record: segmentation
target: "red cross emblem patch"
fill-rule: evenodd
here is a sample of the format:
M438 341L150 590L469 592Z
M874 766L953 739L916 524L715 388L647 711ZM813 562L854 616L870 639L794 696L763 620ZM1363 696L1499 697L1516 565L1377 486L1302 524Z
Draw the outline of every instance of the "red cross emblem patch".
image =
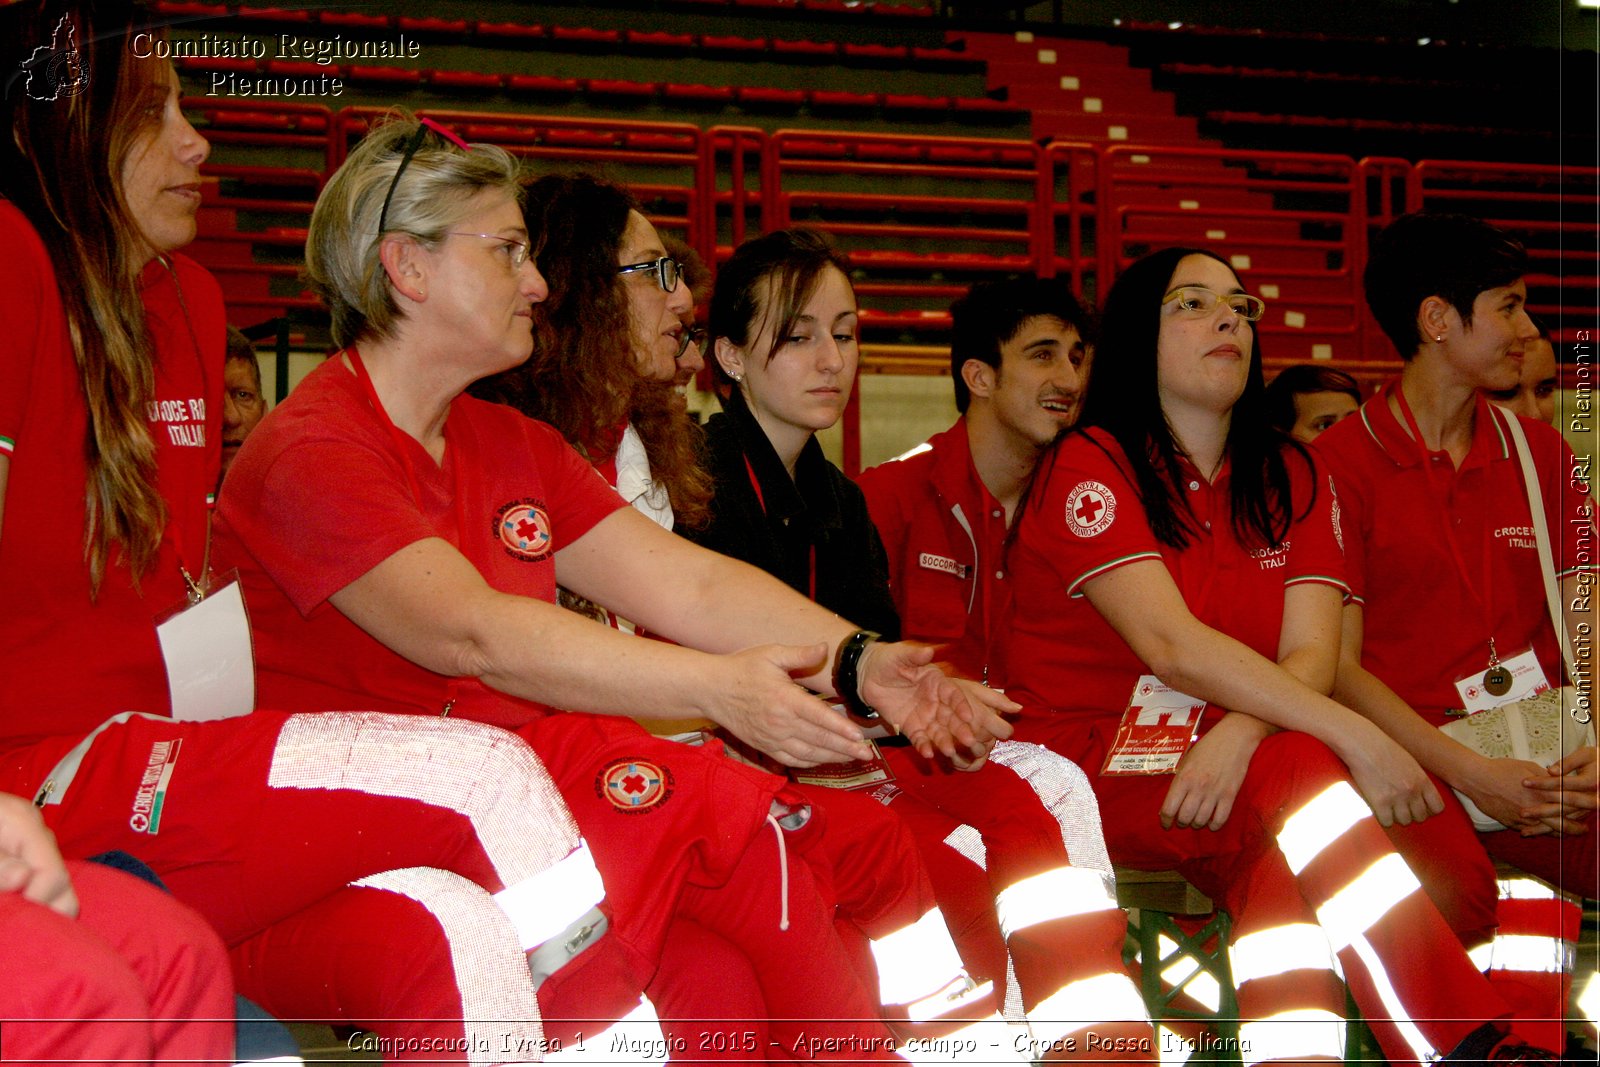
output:
M495 523L498 537L508 554L517 559L532 562L543 560L551 554L551 538L549 521L545 510L525 500L505 504L500 510Z
M658 807L672 795L674 784L670 771L657 764L634 757L610 763L598 776L595 785L597 794L625 813L640 814Z
M1115 496L1108 487L1096 481L1086 480L1078 484L1067 497L1065 516L1068 527L1077 536L1086 538L1095 536L1107 529L1113 522L1116 510Z

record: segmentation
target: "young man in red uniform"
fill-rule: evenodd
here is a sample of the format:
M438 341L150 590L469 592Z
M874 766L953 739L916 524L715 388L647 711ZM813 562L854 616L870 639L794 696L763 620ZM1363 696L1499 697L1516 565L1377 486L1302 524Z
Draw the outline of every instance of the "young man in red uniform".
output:
M945 657L963 673L1003 686L991 649L990 631L1004 618L1011 588L1002 562L1004 542L1015 509L1044 449L1074 420L1087 375L1089 317L1061 279L1020 278L974 285L951 309L953 323L951 369L959 418L953 426L905 455L864 472L858 480L888 554L892 590L906 637L945 646Z
M976 285L953 306L952 366L958 422L909 454L863 473L858 481L887 551L891 590L905 636L941 646L941 656L963 673L1001 687L1005 680L991 653L991 634L1006 616L1012 592L1003 560L1007 529L1042 452L1073 422L1082 395L1090 319L1061 279L1020 278ZM1087 781L1074 765L1036 746L998 746L988 766L957 775L903 748L883 748L900 787L979 832L996 909L1023 995L1036 1018L1042 989L1074 1003L1069 1019L1132 1018L1116 947L1126 922L1100 885L1090 883L1097 861L1109 870ZM1029 912L1029 892L1048 885L1050 906ZM1049 1038L1063 1047L1081 1026L1066 1023ZM1063 937L1076 947L1070 954L1058 951Z
M1394 736L1429 772L1510 829L1477 835L1488 854L1588 898L1597 894L1595 749L1586 747L1550 767L1478 755L1439 731L1451 709L1491 707L1480 694L1485 674L1501 661L1516 672L1529 665L1550 685L1563 684L1562 655L1548 617L1526 493L1506 422L1481 394L1517 386L1525 348L1538 334L1525 309L1527 256L1519 244L1485 222L1461 216L1418 214L1397 219L1376 243L1364 277L1368 303L1405 362L1404 371L1353 417L1318 440L1316 449L1337 480L1353 599L1345 609L1343 651L1335 696ZM1522 988L1555 1019L1566 1010L1562 985L1578 923L1577 909L1525 879L1503 884L1497 936L1473 954L1498 984ZM1539 479L1568 631L1592 635L1593 511L1586 470L1551 426L1521 417ZM1558 1032L1543 1035L1544 1044L1558 1046Z

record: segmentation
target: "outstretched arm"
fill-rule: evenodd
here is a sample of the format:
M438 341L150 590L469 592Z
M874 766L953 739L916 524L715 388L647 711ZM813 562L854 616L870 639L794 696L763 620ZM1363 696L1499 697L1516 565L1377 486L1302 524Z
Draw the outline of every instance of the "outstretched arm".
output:
M556 555L558 578L569 587L689 647L644 641L604 628L545 602L495 591L456 549L441 539L420 540L398 551L330 597L334 606L374 638L411 661L444 675L473 677L502 692L570 710L676 720L703 715L787 764L802 766L868 756L859 728L794 683L807 680L826 693L833 650L854 628L761 573L726 560L744 574L717 596L696 587L696 575L723 573L695 556L718 558L669 534L629 509L614 512ZM970 727L949 729L955 743L983 746L987 741ZM894 723L914 710L909 706L884 709ZM731 615L721 626L700 616Z
M814 670L796 677L810 689L833 695L832 670L839 644L857 629L856 625L815 604L765 572L709 550L618 511L556 556L562 584L684 645L712 652L727 652L762 643L825 644L827 653ZM1013 703L983 687L946 678L917 645L872 645L862 664L862 696L927 755L966 753L969 758L983 755L993 741L1010 735L1010 728L996 713L1016 709Z

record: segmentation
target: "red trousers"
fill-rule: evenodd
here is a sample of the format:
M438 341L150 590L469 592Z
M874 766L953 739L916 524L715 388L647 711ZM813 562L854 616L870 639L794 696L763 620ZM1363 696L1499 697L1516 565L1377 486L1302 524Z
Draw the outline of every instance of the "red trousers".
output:
M0 894L0 965L8 976L0 987L0 1052L9 1064L48 1061L147 1063L166 1060L233 1061L235 1001L222 945L200 917L163 892L129 875L92 863L69 862L69 870L81 908L75 920L13 894Z
M1172 780L1169 776L1091 776L1101 807L1108 847L1115 862L1144 869L1177 869L1233 916L1234 967L1242 1018L1252 1020L1291 1019L1290 1012L1342 1016L1343 994L1327 956L1336 953L1352 994L1391 1062L1414 1061L1449 1051L1485 1020L1512 1018L1513 1010L1469 961L1460 941L1348 782L1344 766L1325 746L1306 735L1286 732L1269 736L1258 748L1223 829L1161 829L1158 813ZM1018 727L1017 736L1046 743L1088 767L1102 766L1107 738L1084 719L1029 714ZM1452 824L1429 819L1408 832L1421 842L1431 830L1453 832ZM1469 902L1447 903L1445 910L1469 916ZM1288 1049L1285 1054L1305 1055L1313 1049Z
M888 1035L833 926L833 911L805 860L781 858L764 818L781 781L713 754L653 739L627 721L576 715L550 717L525 730L531 745L494 727L414 716L258 713L244 718L197 724L137 717L102 731L68 784L59 782L45 813L64 850L75 855L120 848L144 859L232 945L242 987L277 1013L357 1020L385 1037L454 1040L457 1061L500 1062L505 1044L526 1046L622 1017L653 980L673 921L694 920L734 944L749 959L768 1009L793 1029L881 1040ZM610 929L536 990L512 927L494 895L535 880L575 848L580 828L603 878ZM63 745L14 751L0 760L0 786L30 796L45 783ZM783 900L788 899L789 930L777 930ZM409 957L413 971L392 970L395 957ZM481 1031L463 1028L462 1019L487 1021ZM373 956L349 949L387 945Z
M1032 1013L1075 982L1098 982L1098 993L1080 985L1070 998L1074 1018L1054 1021L1086 1024L1145 1019L1143 1008L1120 955L1127 932L1125 913L1116 907L1108 882L1092 868L1109 869L1094 799L1082 775L1057 754L1013 742L999 745L990 761L975 771L957 772L928 761L906 746L883 750L904 792L885 799L916 833L947 914L972 917L961 925L963 952L990 968L1010 958L1023 1011ZM971 877L951 873L951 853L981 851L979 887L986 913L973 914ZM1005 908L1033 879L1057 877L1043 886L1043 906ZM962 824L974 830L981 845L950 836ZM1071 839L1082 855L1073 856L1064 841ZM1072 784L1081 783L1078 798L1070 797ZM1057 1036L1082 1026L1056 1027ZM1045 1009L1059 1015L1062 1004Z

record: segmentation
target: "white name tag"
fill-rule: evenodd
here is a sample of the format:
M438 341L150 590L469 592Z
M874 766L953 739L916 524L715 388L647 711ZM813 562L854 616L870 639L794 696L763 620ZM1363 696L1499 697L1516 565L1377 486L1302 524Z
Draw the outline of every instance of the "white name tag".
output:
M1454 684L1463 702L1463 708L1469 713L1487 710L1532 696L1549 688L1549 684L1532 648L1502 662L1501 666L1511 672L1511 687L1504 693L1497 696L1489 692L1484 686L1484 671L1457 680Z
M1101 770L1102 775L1143 775L1172 773L1195 739L1207 702L1173 689L1152 675L1144 674L1137 682L1109 753Z
M213 590L202 600L177 612L157 625L157 635L166 665L173 718L182 721L208 721L245 715L252 711L255 703L253 657L250 631L240 584L234 575Z
M919 567L950 574L965 579L968 568L955 560L930 553L920 553L919 558Z

